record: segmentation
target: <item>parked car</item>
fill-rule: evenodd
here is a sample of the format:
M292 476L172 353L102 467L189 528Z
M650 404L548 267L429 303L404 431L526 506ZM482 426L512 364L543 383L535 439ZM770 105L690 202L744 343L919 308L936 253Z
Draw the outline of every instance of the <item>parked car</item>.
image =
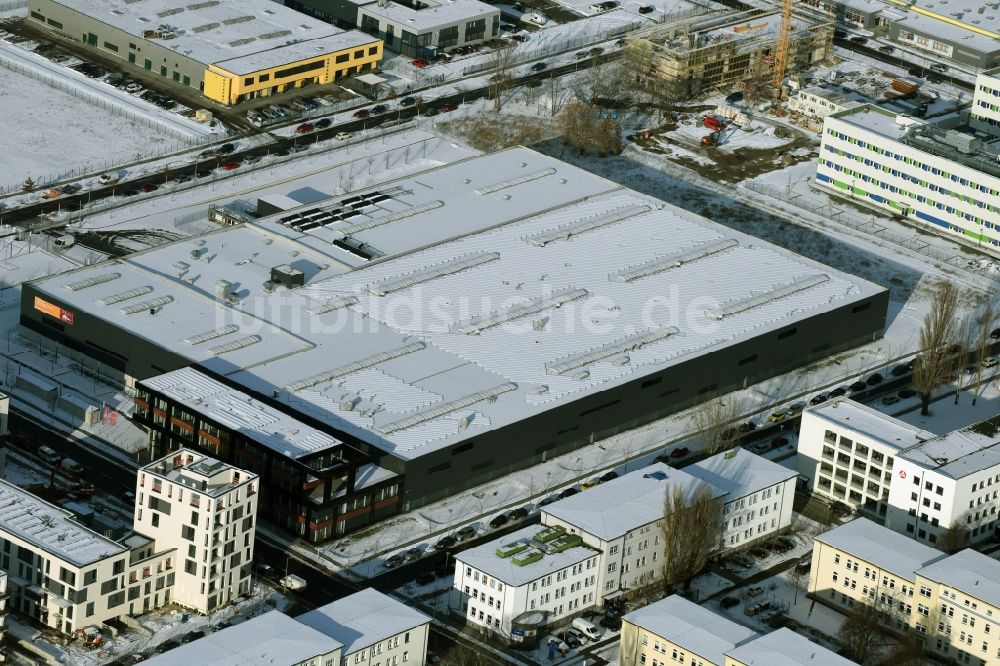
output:
M406 97L399 101L399 106L403 108L413 106L417 103L418 99L414 97Z
M418 69L422 69L427 67L429 63L423 59L413 59L410 64Z
M680 458L687 456L690 452L687 447L678 447L673 449L670 453L670 457L675 459Z
M897 377L904 376L910 373L913 370L909 364L901 364L893 367L890 373L892 376Z
M130 94L134 94L139 92L143 90L143 86L136 82L130 82L132 83L127 83L123 89Z
M782 411L775 411L768 416L768 421L771 423L778 423L786 419L787 414Z
M455 536L451 535L445 535L436 542L433 547L436 550L445 550L454 546L455 546L458 540Z
M868 39L864 37L859 36L855 36L850 38L850 41L856 43L860 45L863 45L867 43Z
M789 416L795 416L801 413L805 409L806 405L804 402L796 402L789 406L787 409Z
M990 338L994 340L1000 340L1000 328L996 328L990 332Z
M812 397L809 401L810 405L818 405L823 403L827 401L827 396L821 393Z
M293 591L299 591L305 589L307 586L307 581L301 577L293 574L289 574L280 579L279 584L285 589Z
M79 475L84 471L84 467L81 463L69 458L62 458L60 465L63 470L73 475Z
M315 126L316 128L321 129L328 128L333 122L328 118L323 118L316 121Z
M404 563L404 558L400 555L395 555L388 558L383 561L383 568L388 569L392 569L397 567Z
M384 113L388 111L388 106L381 104L371 107L371 114L380 114Z
M596 57L602 55L604 51L602 47L592 47L588 53L590 57Z
M894 46L889 45L885 45L880 47L879 46L879 51L885 53L889 54L893 53L895 50Z
M600 481L598 478L594 478L588 480L580 485L580 490L583 491L588 490L600 485Z
M296 129L296 133L303 134L314 131L316 126L311 123L307 122L299 125Z
M619 475L614 471L609 471L600 477L603 482L607 482L616 479Z
M840 397L846 395L848 391L847 387L842 386L834 389L829 392L829 397L832 398Z
M866 390L868 386L865 382L861 381L856 381L851 384L849 388L851 392L858 392Z
M402 558L404 562L412 562L420 559L423 555L423 551L418 548L411 548L402 553Z
M811 553L805 555L800 558L796 564L795 569L800 573L804 573L808 572L811 568L812 557Z
M119 179L117 174L109 173L105 173L98 178L98 182L103 185L107 185L111 184L116 183Z
M143 193L147 193L155 191L158 189L158 185L151 183L143 183L138 186L139 191Z
M221 155L226 155L230 154L236 150L236 144L232 143L224 143L216 149L216 154Z
M721 608L726 609L731 608L738 605L740 601L737 597L733 596L726 596L721 599L719 603Z
M338 132L334 137L335 140L341 141L350 139L352 135L346 132Z
M576 649L580 647L581 643L577 636L567 630L564 630L554 635L567 645L571 649Z
M887 395L880 400L883 405L892 405L898 403L901 399L896 395Z
M511 511L508 516L511 521L517 520L521 520L525 518L529 515L529 510L524 507L518 507Z
M605 615L599 622L600 625L613 631L620 631L622 626L622 619L613 615Z
M456 110L457 106L453 103L449 102L445 102L445 103L441 105L440 110L443 112L450 112Z
M45 462L52 464L57 464L62 459L62 455L51 448L43 445L37 449L37 455Z
M946 72L948 70L948 66L942 63L935 62L930 65L930 69L940 73Z
M993 357L989 357L984 360L982 364L984 368L992 368L998 364L998 360Z
M222 164L221 167L222 170L229 171L234 170L240 167L240 162L234 161L229 161Z
M865 380L868 386L875 386L879 384L883 381L883 376L878 373L874 373Z
M370 113L367 109L361 109L353 113L353 117L359 119L364 119L369 117Z
M579 51L574 54L574 59L579 60L585 59L587 56L587 52L585 51Z
M770 448L773 449L781 448L789 443L788 439L784 437L777 437L772 440L770 444Z
M573 620L572 625L573 629L583 635L586 639L593 640L598 640L601 636L602 632L591 622L583 618L579 617Z
M504 514L499 514L489 521L489 526L494 529L502 527L508 523L509 521L508 517Z
M561 499L575 495L579 492L577 488L573 487L570 487L565 489L559 493L559 498Z
M900 399L907 399L913 397L917 395L917 391L912 389L902 389L897 394Z
M559 651L564 657L569 651L569 646L555 635L551 635L547 640L547 645L554 645L555 649Z
M456 538L460 541L466 540L475 537L477 534L477 529L471 526L467 526L462 528L455 534Z
M433 572L426 572L420 574L415 578L415 582L419 585L426 585L431 583L437 578Z
M651 13L656 9L650 5L639 6L638 12L641 14L646 14Z
M538 62L530 66L530 70L534 72L539 72L544 70L547 68L547 64L543 62Z

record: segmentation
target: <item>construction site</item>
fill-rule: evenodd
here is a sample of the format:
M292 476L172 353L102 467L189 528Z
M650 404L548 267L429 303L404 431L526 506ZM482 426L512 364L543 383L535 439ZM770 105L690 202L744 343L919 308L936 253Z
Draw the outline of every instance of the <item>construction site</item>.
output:
M832 51L834 23L792 12L790 3L781 9L703 14L656 25L636 33L626 41L626 60L639 85L651 89L661 85L681 84L683 88L676 91L679 98L719 89L746 91L751 100L770 88L778 89L785 73L807 68L827 58Z

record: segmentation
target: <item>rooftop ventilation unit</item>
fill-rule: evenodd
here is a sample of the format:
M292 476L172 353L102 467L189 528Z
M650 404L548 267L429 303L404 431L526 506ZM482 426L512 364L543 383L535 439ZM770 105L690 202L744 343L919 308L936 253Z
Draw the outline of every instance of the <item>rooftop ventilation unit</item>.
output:
M358 304L359 300L356 296L344 296L323 302L315 307L309 309L309 314L318 315L345 308Z
M348 375L361 370L369 368L382 363L426 348L426 344L422 342L415 342L393 350L376 354L352 363L343 365L328 371L289 384L285 387L288 391L295 392Z
M610 357L617 356L626 352L639 349L647 345L658 342L679 333L679 329L672 326L634 334L617 341L592 350L571 356L546 364L546 370L551 374L564 374Z
M305 284L305 276L304 272L287 264L273 267L270 272L270 281L290 287L301 286Z
M331 230L343 236L349 236L364 231L430 211L444 206L444 201L436 200L409 209L381 217L372 219L352 225L338 229Z
M182 341L190 345L196 345L240 331L239 325L232 324L216 329L211 330L197 335L186 338Z
M620 282L627 283L681 266L696 260L737 246L739 241L731 240L703 243L689 250L641 264L637 266L622 270L612 276L613 280Z
M492 262L501 258L498 252L479 252L465 255L451 259L435 265L416 270L409 274L381 281L368 286L368 290L375 295L382 296L409 288L416 285Z
M537 298L520 305L515 305L494 314L483 315L472 319L468 322L457 326L456 331L465 334L479 334L483 331L517 319L539 313L552 308L557 308L566 303L589 296L589 292L584 289L566 289L547 297Z
M145 286L110 295L97 300L98 304L106 306L121 302L153 292L153 287Z
M647 205L632 205L617 210L609 211L587 219L558 227L554 229L526 237L527 241L533 245L541 247L558 240L565 240L577 235L623 221L630 218L651 211L651 207Z
M121 273L114 272L110 273L105 273L97 275L81 280L66 284L65 288L74 292L79 291L94 286L115 280L121 277Z
M829 276L821 274L806 277L776 288L764 293L744 299L733 301L716 309L707 311L709 317L719 320L785 297L829 281Z
M476 194L483 195L494 193L502 190L552 175L556 173L556 169L552 168L548 168L519 177L507 180L491 185L485 186L476 190Z
M163 296L150 300L140 302L123 308L119 311L127 315L132 315L147 311L152 311L174 301L173 297L169 296Z
M379 426L377 430L386 435L409 428L480 402L486 400L492 400L505 393L517 390L518 387L516 383L509 382L487 390L468 395L459 399L441 404L392 423Z
M231 342L209 348L210 353L217 356L222 354L239 350L261 342L262 338L258 335L250 335Z

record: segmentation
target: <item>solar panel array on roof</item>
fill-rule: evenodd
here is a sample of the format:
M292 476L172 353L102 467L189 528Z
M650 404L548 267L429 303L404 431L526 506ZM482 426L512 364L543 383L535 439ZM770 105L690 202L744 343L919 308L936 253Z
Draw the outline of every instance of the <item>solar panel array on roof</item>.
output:
M735 301L708 312L709 316L715 319L722 319L728 316L742 312L772 301L785 297L823 283L829 280L829 276L822 274L800 278L791 283L775 288L770 291L744 299Z
M444 206L444 202L440 200L436 200L413 207L406 210L397 212L386 216L375 218L348 226L333 230L337 233L347 236L374 228L439 208Z

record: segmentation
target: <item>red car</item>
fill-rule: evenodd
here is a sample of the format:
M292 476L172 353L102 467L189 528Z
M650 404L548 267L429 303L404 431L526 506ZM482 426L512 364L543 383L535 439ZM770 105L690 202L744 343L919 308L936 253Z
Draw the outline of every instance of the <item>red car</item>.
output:
M353 117L360 119L366 118L370 115L368 110L363 109L356 111L353 115Z
M421 59L416 59L411 61L411 65L417 68L422 69L428 67L428 61Z
M310 132L314 130L315 126L311 123L306 123L299 125L296 129L296 133L302 134Z
M447 101L446 103L442 104L441 109L442 112L448 112L456 110L456 105Z
M139 191L145 193L156 191L159 187L157 185L150 183L144 183L138 186Z
M228 171L236 169L240 167L240 162L231 161L230 162L226 162L221 165L221 169Z

